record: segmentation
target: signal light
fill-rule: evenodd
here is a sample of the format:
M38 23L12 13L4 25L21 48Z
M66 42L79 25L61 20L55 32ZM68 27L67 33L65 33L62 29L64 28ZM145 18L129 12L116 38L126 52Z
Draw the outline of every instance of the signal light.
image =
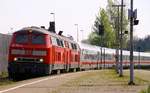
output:
M98 31L99 29L98 33L99 35L103 35L104 33L104 26L103 25L99 25Z
M134 20L134 25L138 25L139 21L140 20Z
M124 34L128 34L128 31L125 31Z

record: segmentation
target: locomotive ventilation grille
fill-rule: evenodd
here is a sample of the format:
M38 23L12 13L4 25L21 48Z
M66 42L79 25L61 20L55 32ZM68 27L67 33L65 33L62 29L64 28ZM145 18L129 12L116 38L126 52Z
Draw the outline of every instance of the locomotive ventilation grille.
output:
M44 50L30 50L16 49L12 49L11 52L11 54L16 55L28 55L41 56L46 56L47 54L48 53Z

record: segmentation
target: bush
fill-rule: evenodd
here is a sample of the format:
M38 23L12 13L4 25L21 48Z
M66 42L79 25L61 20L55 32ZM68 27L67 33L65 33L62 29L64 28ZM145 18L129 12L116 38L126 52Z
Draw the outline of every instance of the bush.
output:
M150 93L150 84L147 89L141 91L140 93Z

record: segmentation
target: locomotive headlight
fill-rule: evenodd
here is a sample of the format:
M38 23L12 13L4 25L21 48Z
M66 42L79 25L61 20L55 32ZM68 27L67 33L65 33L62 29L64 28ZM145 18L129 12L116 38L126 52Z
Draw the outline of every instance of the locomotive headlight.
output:
M18 59L19 58L14 58L14 61L17 61Z
M43 62L44 60L42 58L38 61Z

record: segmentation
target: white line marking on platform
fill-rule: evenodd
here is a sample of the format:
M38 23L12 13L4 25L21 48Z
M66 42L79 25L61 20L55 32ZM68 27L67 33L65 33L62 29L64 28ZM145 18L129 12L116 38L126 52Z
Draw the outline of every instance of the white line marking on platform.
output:
M7 91L15 90L15 89L23 87L29 85L37 83L51 79L54 79L58 77L49 77L44 79L43 79L29 83L24 84L11 88L4 90L0 91L0 93L9 92ZM59 77L62 76L61 74Z

